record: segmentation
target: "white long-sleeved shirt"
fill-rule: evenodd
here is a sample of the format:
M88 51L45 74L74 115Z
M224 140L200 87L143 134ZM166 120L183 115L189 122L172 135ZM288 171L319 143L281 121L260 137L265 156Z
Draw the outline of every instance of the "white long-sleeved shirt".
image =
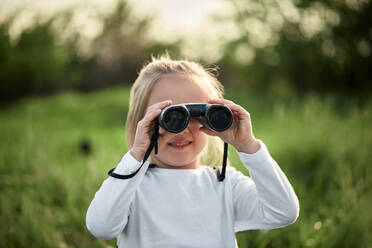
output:
M270 156L265 145L260 140L261 146L260 150L253 154L238 153L242 162L250 172L251 178L244 175L231 166L227 167L225 180L221 182L217 181L216 171L204 165L196 169L179 169L149 168L149 162L145 163L139 172L132 178L125 180L108 177L97 192L87 211L86 220L87 228L94 236L104 239L117 238L118 247L159 247L163 248L172 247L186 247L190 248L209 247L217 248L236 247L235 232L239 231L257 229L269 229L281 227L291 224L297 219L299 212L298 200L292 187L278 165ZM142 162L137 161L128 151L113 172L120 174L130 174L137 170Z

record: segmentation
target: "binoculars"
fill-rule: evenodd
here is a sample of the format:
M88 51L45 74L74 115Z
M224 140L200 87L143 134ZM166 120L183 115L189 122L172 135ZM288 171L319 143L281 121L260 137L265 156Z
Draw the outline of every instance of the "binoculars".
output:
M194 118L200 122L204 127L211 129L215 131L221 132L226 130L232 125L233 117L231 110L227 107L223 105L217 104L198 104L193 103L189 104L185 104L173 105L167 107L163 109L161 113L157 119L159 125L163 128L169 132L176 133L182 132L188 125L190 118Z

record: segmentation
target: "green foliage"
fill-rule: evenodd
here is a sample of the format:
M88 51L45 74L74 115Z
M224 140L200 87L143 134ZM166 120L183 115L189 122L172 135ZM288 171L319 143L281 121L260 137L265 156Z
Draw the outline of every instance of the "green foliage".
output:
M85 214L91 200L105 178L108 170L116 165L126 151L124 135L124 123L128 108L129 88L115 88L99 92L86 94L69 93L47 98L29 98L0 110L0 220L0 247L106 247L115 245L115 240L105 241L94 238L85 228ZM345 99L309 97L305 99L283 98L253 94L228 88L226 97L244 106L251 114L255 136L265 142L271 153L288 177L299 197L301 210L298 222L288 227L275 230L242 232L237 235L239 247L368 247L371 243L369 233L372 218L369 208L371 201L371 176L369 149L372 145L372 133L368 125L372 122L371 101L359 106ZM248 174L237 159L236 152L230 152L231 164ZM92 151L87 154L81 148L82 142L89 142Z
M266 90L283 94L296 93L303 95L310 92L325 93L334 92L365 97L369 97L372 91L372 76L370 68L372 67L372 39L371 28L372 1L320 1L316 0L306 1L280 1L276 0L258 1L236 0L232 1L225 1L232 5L233 11L231 17L237 30L238 35L225 46L223 58L219 62L224 70L226 82L237 83L250 89ZM221 25L227 20L223 19Z
M45 21L39 21L40 17L36 17L32 24L20 32L19 36L11 38L9 34L12 27L22 12L17 13L7 19L0 21L0 104L10 102L24 96L46 94L50 94L72 89L77 90L88 91L120 84L129 84L133 82L142 63L149 58L151 54L158 55L169 49L169 53L177 57L180 53L179 43L157 42L149 40L146 36L152 17L134 18L131 13L132 9L126 1L118 0L112 12L105 14L100 13L99 10L91 10L97 22L102 25L102 31L92 40L84 40L78 30L71 28L73 16L79 14L79 9L66 11L58 14ZM88 51L85 55L80 51L84 49Z
M371 28L372 1L290 1L269 0L261 1L234 0L225 2L233 7L228 17L212 24L224 28L225 23L229 27L223 37L216 37L221 46L214 62L223 68L220 79L227 85L234 85L250 90L265 91L284 96L289 94L306 95L315 92L319 94L343 94L366 98L370 97L372 92L372 39ZM103 27L96 37L84 40L76 27L64 32L65 27L70 27L74 16L79 16L81 9L67 11L40 22L41 17L36 17L26 29L21 31L18 37L10 37L9 32L22 13L18 13L0 21L0 103L6 103L24 96L40 94L49 94L71 89L88 91L120 84L130 84L136 79L137 73L144 62L150 59L150 55L159 55L168 50L174 59L187 57L187 43L185 38L173 42L157 41L151 37L149 31L161 28L153 26L156 15L139 17L132 14L135 5L131 6L126 0L117 0L116 5L110 13L103 14L98 10L91 9L90 13L97 26ZM207 61L207 57L200 56L200 61Z
M108 242L98 241L88 233L85 227L85 212L90 201L105 176L107 168L117 163L125 150L123 126L127 109L128 91L118 91L112 90L108 92L86 95L67 94L48 99L30 99L9 108L1 111L1 122L0 127L2 139L0 153L0 216L1 220L0 227L0 247L101 247ZM92 152L89 157L80 149L82 141L88 141L92 148Z
M44 94L59 91L68 88L77 83L81 76L81 69L73 47L68 46L68 44L61 44L57 39L56 31L52 27L54 19L44 22L38 22L23 31L16 40L12 41L9 36L9 28L15 19L10 19L0 24L0 90L0 102L7 102L25 95L36 94Z
M372 144L372 133L368 127L372 117L371 102L366 103L363 107L358 107L353 101L329 96L322 100L314 95L302 100L296 99L263 98L249 94L244 95L238 91L232 91L229 95L239 103L243 103L247 110L251 112L255 134L259 138L263 139L269 148L272 155L280 165L294 187L300 202L300 216L296 223L288 228L270 231L245 232L238 235L241 247L367 247L371 243L369 232L372 221L368 206L372 201L371 197L372 183L370 178L371 170L368 165L370 158L370 148ZM261 101L267 101L266 105L262 103L263 108L257 107Z

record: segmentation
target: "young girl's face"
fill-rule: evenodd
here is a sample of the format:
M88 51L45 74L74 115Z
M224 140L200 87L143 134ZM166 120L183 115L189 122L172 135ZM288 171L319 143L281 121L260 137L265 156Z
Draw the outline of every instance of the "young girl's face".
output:
M161 128L160 129L160 135L158 141L158 154L156 155L153 153L151 157L153 163L157 164L158 167L176 169L193 169L199 167L199 155L207 144L207 135L199 130L202 126L197 120L191 119L190 120L188 127L180 133L175 134L168 132ZM170 100L172 101L172 105L184 103L207 103L210 98L207 92L200 86L187 77L179 74L169 74L161 77L155 84L149 98L148 106L161 101Z

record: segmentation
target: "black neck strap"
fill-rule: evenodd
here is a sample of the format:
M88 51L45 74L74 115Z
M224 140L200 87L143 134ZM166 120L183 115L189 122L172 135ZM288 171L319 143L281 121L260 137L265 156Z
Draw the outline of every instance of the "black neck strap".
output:
M159 127L160 126L156 125L155 126L154 132L151 137L151 142L145 154L141 165L134 173L127 175L122 175L112 172L114 171L116 167L110 170L108 173L109 176L119 179L128 179L134 177L140 170L150 155L154 147L155 149L155 154L159 153L158 152L158 144L157 142L159 134Z
M222 182L223 180L224 182L226 170L227 157L228 153L228 143L224 142L224 146L223 161L222 169L221 173L220 171L217 167L216 171L217 169L217 177L218 181Z
M158 152L158 142L157 142L159 135L159 127L160 126L156 125L155 126L154 132L151 137L151 142L145 154L141 165L135 172L131 174L125 175L118 174L113 172L114 171L116 167L110 170L108 173L109 176L119 179L128 179L134 177L140 170L150 155L153 149L155 149L155 154L159 153ZM225 141L224 146L223 163L221 172L217 167L217 177L218 181L222 181L225 179L226 165L228 150L228 145Z

